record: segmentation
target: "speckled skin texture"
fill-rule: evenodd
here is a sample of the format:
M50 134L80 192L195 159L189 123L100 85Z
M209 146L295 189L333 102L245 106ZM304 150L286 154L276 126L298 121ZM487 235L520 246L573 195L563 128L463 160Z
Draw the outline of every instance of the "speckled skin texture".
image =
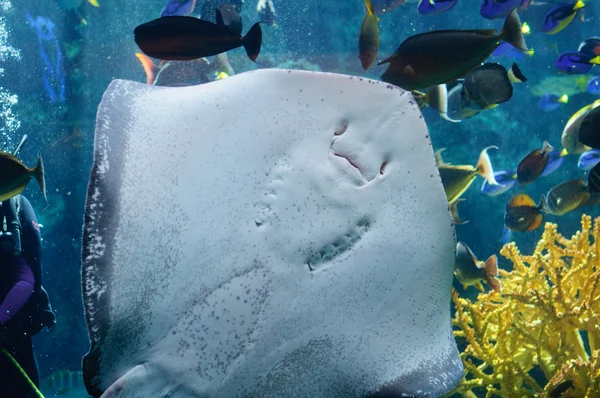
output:
M107 90L98 110L94 159L85 213L83 263L83 293L92 347L84 359L84 379L91 395L107 397L362 397L437 396L451 389L462 375L462 367L451 331L450 300L455 244L454 229L424 119L410 94L388 84L344 75L284 70L260 70L199 86L169 89L116 79Z

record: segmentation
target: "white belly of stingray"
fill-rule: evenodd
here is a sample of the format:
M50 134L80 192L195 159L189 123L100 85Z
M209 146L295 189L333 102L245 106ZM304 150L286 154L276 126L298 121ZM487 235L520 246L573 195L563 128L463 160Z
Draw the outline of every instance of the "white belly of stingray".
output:
M451 329L450 300L455 244L454 229L425 124L410 93L380 82L342 75L284 70L260 70L199 86L166 89L117 79L109 86L98 109L94 161L86 207L83 260L84 300L92 347L84 359L84 379L92 396L119 397L286 397L436 396L450 390L463 374Z

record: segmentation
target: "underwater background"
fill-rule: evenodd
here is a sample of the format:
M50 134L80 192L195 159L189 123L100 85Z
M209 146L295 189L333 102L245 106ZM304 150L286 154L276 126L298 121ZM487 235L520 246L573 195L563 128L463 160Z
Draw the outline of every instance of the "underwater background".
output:
M29 137L19 157L28 165L33 165L39 152L44 157L49 208L45 203L37 185L31 183L24 194L32 203L43 226L43 284L48 292L57 317L57 325L53 333L41 332L34 339L44 395L67 397L87 396L81 380L81 359L89 347L81 299L81 233L86 189L92 162L94 122L100 98L111 80L118 78L146 82L146 75L135 53L139 51L133 39L133 30L139 24L158 17L166 0L99 0L98 8L89 2L76 0L12 1L0 0L0 148L11 152L24 134ZM564 75L553 64L560 53L575 50L584 39L600 35L600 3L591 0L570 25L554 36L542 32L543 15L558 2L533 1L528 8L519 12L522 21L529 24L532 32L526 38L528 46L536 52L531 56L506 55L488 59L509 68L515 61L528 80L515 85L513 99L461 123L449 123L428 107L423 110L435 149L446 148L443 159L454 164L475 165L481 149L494 145L500 149L489 151L494 170L514 169L523 157L547 141L557 149L561 148L560 136L566 123L576 111L600 97L587 91L588 82L600 71L600 65L581 75ZM303 69L349 74L379 79L386 66L375 66L365 73L358 58L358 36L366 8L362 0L273 0L276 16L274 25L263 27L263 45L257 65L248 59L242 48L228 52L229 62L236 73L263 67ZM507 193L493 197L482 194L480 187L483 179L479 178L463 196L467 201L460 205L461 217L470 223L457 226L458 239L465 242L481 259L500 252L506 203L515 192L526 192L536 201L552 187L566 180L587 177L577 166L578 156L567 156L557 171L525 187L515 187ZM480 0L459 0L451 10L437 15L420 15L411 1L380 16L380 44L378 60L390 56L404 39L417 33L442 29L501 28L502 19L488 20L480 16ZM582 210L576 210L559 217L550 215L545 220L558 223L562 234L569 237L580 228ZM511 234L523 253L531 253L544 230L540 228L532 232ZM542 94L569 95L569 101L553 111L543 111L538 104ZM245 29L261 18L256 10L257 0L245 0L241 12ZM455 281L455 287L462 297L476 297L477 291L473 287L466 291ZM510 270L513 264L499 255L500 268ZM587 207L584 212L594 217L600 215L599 207ZM225 2L213 1L215 7Z

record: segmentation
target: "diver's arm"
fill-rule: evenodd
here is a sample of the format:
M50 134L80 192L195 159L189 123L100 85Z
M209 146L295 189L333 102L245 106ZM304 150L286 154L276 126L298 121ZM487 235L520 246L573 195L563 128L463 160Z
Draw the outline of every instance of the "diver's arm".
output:
M19 194L19 201L20 209L19 214L21 225L21 237L22 255L33 271L36 289L40 288L42 282L41 277L41 254L42 250L41 241L41 235L39 227L37 223L37 217L29 201L23 196Z
M29 299L34 290L35 281L33 273L30 267L22 256L13 257L13 271L16 281L15 283L6 296L0 306L0 325L6 324L12 317L18 313Z

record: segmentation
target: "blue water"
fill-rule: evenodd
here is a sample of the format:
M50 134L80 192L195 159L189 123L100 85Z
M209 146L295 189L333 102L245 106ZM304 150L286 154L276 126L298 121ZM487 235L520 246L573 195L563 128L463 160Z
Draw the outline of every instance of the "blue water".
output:
M80 382L58 388L51 383L61 371L81 371L81 359L89 347L82 306L80 271L81 229L86 189L91 164L95 113L102 94L112 79L121 78L145 82L145 74L135 54L138 50L133 40L133 29L139 24L158 17L166 2L154 0L99 0L100 8L85 1L62 2L63 10L55 0L11 2L0 0L0 66L3 70L0 81L0 145L10 151L25 133L29 138L19 157L27 164L33 165L38 152L43 153L46 169L49 209L42 211L45 206L37 185L31 184L24 193L32 202L44 227L43 283L48 291L57 316L57 327L53 333L42 332L34 338L44 392L50 396L59 391L63 397L86 396ZM547 78L561 76L553 65L559 53L576 50L581 41L599 33L600 6L592 0L570 26L555 36L541 33L543 16L554 4L534 1L532 6L519 15L533 30L525 39L535 53L533 57L519 57L518 65L529 81L516 85L511 101L459 124L444 121L431 108L424 111L434 148L446 147L445 160L457 164L475 165L480 149L494 144L501 149L490 153L495 170L514 169L521 158L547 140L559 149L562 129L572 114L599 97L585 91L587 81L600 72L600 65L578 81L574 77L548 82ZM379 78L386 66L363 71L358 58L358 33L365 14L361 0L273 0L277 14L276 26L264 26L263 46L259 60L263 65L325 71ZM455 7L439 16L421 16L416 11L416 2L409 2L381 16L379 60L391 55L403 40L414 34L436 29L501 28L502 19L488 21L479 15L480 0L459 0ZM471 222L457 227L459 239L466 242L481 259L500 250L505 206L511 192L495 197L483 196L479 190L483 180L479 178L463 197L468 200L460 206L462 218ZM518 191L528 193L536 200L551 187L566 180L585 176L577 167L577 156L567 158L558 171ZM545 112L537 107L541 93L563 94L569 89L570 101L553 112ZM560 223L561 232L568 236L578 229L581 213L580 209L561 217L548 216L546 220ZM247 59L242 48L229 53L230 63L237 73L260 67ZM542 233L542 228L530 233L514 233L513 238L524 252L531 249ZM245 32L258 18L255 0L246 0L242 12ZM514 59L510 55L489 60L510 67ZM586 211L593 216L600 215L597 207ZM501 268L510 266L500 258Z

